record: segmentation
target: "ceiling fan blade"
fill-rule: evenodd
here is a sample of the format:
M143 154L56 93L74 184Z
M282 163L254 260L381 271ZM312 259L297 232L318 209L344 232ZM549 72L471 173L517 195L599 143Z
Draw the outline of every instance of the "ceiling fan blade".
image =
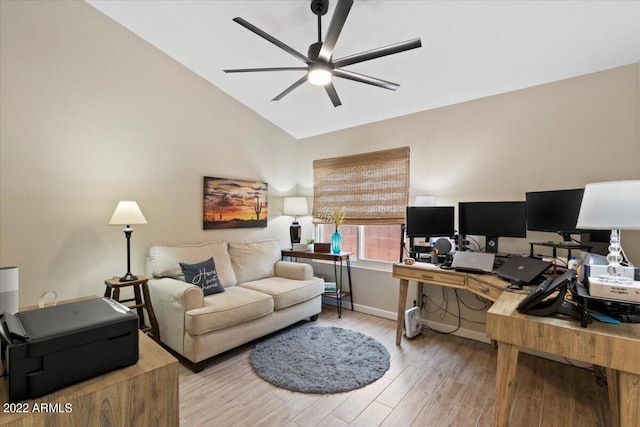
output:
M386 56L421 47L421 39L419 38L409 40L378 48L352 55L337 59L333 63L334 67L338 68L374 59L381 57Z
M302 84L307 80L307 75L305 74L304 76L287 88L282 92L272 99L272 101L278 101Z
M368 76L362 74L340 69L334 69L333 74L334 76L372 85L394 91L401 86L400 85L392 82L386 81Z
M335 89L334 85L331 82L326 85L325 84L325 89L328 95L332 102L334 107L338 107L338 106L342 105L339 97Z
M353 0L338 0L338 4L337 4L330 23L319 53L318 58L324 62L328 63L330 60L338 38L353 4Z
M242 18L237 17L232 20L268 41L275 45L284 50L298 59L308 64L312 63L307 57L267 33L256 27Z
M298 70L307 71L309 67L277 67L275 68L259 68L237 69L233 69L221 70L227 73L235 73L252 72L275 71L287 71Z

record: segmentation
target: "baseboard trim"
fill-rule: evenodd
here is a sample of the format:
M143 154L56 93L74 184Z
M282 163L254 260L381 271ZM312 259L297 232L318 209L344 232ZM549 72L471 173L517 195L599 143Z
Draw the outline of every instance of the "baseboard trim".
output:
M451 332L451 335L474 340L485 343L491 343L491 341L484 332L480 332L467 329L463 328L458 328L455 332ZM438 332L445 333L456 328L456 326L444 323L423 319L422 318L422 323L423 327L426 326Z
M325 297L323 296L322 300L322 304L333 306L337 306L337 302L336 298ZM352 305L348 297L347 298L347 299L342 298L342 309L344 309L351 310L352 306ZM361 311L357 309L358 305L354 305L354 310L357 311Z

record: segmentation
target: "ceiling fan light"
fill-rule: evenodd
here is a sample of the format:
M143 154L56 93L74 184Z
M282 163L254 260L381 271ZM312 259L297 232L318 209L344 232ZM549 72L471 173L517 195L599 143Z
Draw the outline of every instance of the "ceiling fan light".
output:
M332 76L331 71L325 68L320 67L309 70L308 75L308 79L311 84L319 86L324 86L331 82Z

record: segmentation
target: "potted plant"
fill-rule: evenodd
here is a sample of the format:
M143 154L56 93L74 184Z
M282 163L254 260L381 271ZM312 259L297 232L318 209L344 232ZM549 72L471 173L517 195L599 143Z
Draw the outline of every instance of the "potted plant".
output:
M309 248L307 248L309 252L313 252L314 248L315 239L307 239L306 244L307 242L308 247Z

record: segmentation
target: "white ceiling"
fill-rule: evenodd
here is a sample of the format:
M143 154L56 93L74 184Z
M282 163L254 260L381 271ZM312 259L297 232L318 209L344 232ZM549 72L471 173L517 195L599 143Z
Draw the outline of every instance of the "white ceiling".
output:
M408 1L356 0L337 43L333 57L338 58L417 37L423 39L421 48L345 67L350 70L401 84L395 92L343 79L333 79L343 105L334 109L323 88L305 83L278 102L269 101L302 76L302 71L225 74L221 69L236 68L303 66L302 62L233 21L233 17L241 17L303 54L317 38L316 16L310 11L310 0L266 1L167 1L142 0L114 1L85 0L90 4L296 138L306 137L603 70L640 61L640 1ZM331 0L328 14L323 17L323 32L327 27L337 0Z

